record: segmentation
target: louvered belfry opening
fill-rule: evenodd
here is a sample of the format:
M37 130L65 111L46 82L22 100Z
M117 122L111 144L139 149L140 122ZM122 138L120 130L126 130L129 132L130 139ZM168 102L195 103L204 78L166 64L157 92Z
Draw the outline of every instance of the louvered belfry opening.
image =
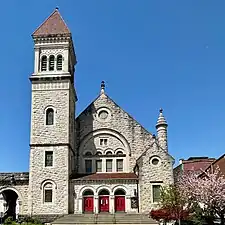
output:
M54 71L54 63L55 59L54 55L50 55L49 60L49 71Z
M62 55L58 55L57 58L57 70L62 70Z
M41 61L41 71L46 71L47 69L47 56L42 56Z

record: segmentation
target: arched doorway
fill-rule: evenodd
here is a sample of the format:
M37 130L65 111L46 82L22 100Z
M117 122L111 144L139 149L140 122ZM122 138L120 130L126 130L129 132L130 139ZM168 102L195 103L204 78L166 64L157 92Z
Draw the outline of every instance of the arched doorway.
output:
M92 190L85 190L83 193L83 209L84 213L92 213L94 208L94 194Z
M105 189L104 189L100 191L99 194L99 212L109 212L109 191Z
M3 222L6 218L11 217L15 220L18 213L18 207L16 207L18 203L18 195L14 190L10 189L6 189L1 192L0 192L3 198L4 199L0 202L4 205L0 208L3 209L3 212L0 213L3 213Z
M115 196L115 212L125 212L125 196L126 194L124 190L123 189L120 189L116 190L114 194Z

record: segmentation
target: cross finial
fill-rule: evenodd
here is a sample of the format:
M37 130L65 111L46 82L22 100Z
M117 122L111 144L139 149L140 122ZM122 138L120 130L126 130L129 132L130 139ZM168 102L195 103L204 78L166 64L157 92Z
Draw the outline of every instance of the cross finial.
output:
M101 93L102 95L105 91L105 82L103 80L101 83Z

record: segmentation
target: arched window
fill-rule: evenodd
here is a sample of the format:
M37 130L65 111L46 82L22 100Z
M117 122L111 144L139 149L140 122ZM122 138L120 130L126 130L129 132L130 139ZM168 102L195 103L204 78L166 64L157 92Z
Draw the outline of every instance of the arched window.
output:
M97 150L96 155L102 155L102 152L98 151Z
M108 151L107 150L106 155L112 155L112 151Z
M91 152L87 152L86 151L85 156L92 156L92 153Z
M43 55L45 56L42 56L41 61L41 71L46 71L47 69L47 56Z
M50 55L49 60L49 71L53 71L54 69L54 63L55 59L54 55Z
M46 125L53 125L54 123L54 112L53 108L48 108L46 111Z
M121 151L119 151L115 154L118 155L122 155L125 154Z
M58 55L57 58L57 70L62 70L62 55Z
M44 203L49 203L53 202L53 184L51 182L47 182L47 184L46 182L43 188L43 197Z

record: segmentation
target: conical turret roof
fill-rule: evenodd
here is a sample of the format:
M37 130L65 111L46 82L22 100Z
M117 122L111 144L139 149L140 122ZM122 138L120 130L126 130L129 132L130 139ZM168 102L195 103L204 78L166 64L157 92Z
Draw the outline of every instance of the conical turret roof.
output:
M163 114L163 109L160 109L159 112L159 116L157 121L156 128L158 128L160 126L168 126L168 125L165 118Z

